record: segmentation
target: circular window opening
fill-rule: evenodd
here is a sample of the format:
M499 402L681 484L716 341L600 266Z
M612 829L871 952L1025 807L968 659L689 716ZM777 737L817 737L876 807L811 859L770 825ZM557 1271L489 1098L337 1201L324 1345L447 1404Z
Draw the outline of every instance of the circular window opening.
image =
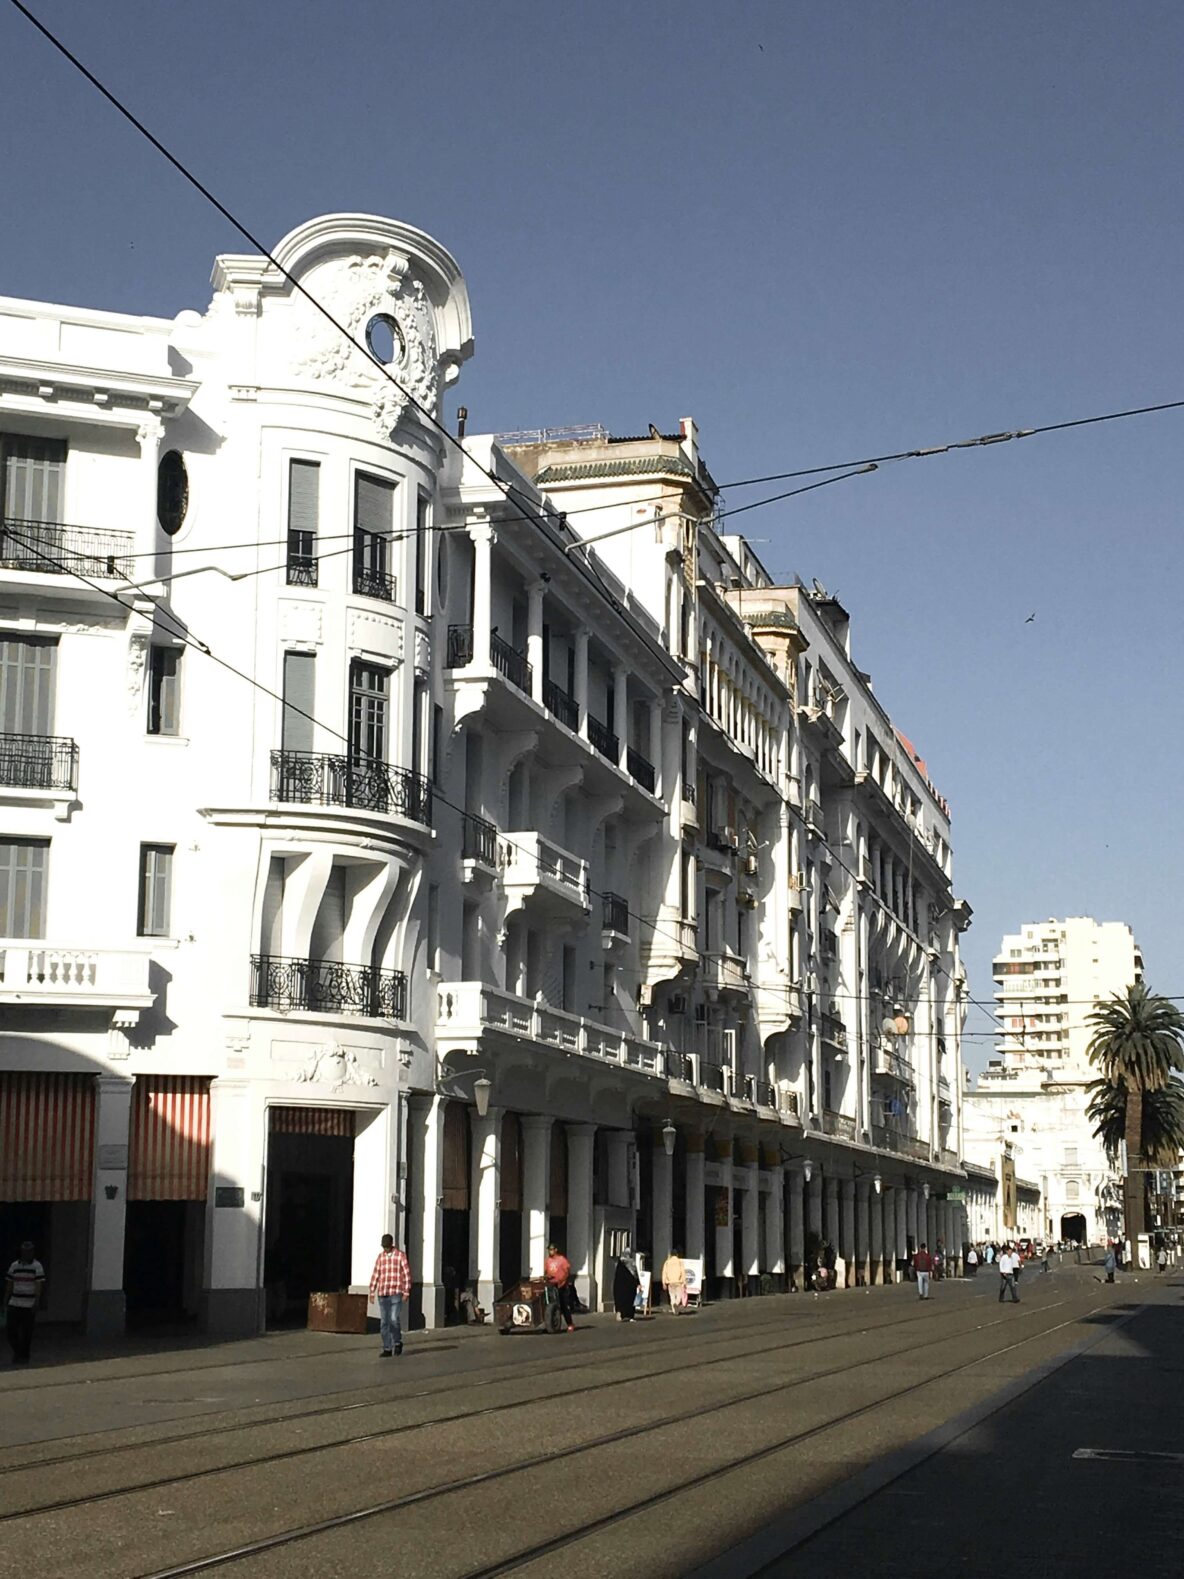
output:
M157 513L159 525L166 535L173 536L179 531L186 517L189 499L187 470L182 455L173 449L161 458L158 469Z
M377 361L384 365L389 365L400 360L404 350L404 343L401 330L395 318L388 314L379 314L370 319L366 329L366 341L368 348Z

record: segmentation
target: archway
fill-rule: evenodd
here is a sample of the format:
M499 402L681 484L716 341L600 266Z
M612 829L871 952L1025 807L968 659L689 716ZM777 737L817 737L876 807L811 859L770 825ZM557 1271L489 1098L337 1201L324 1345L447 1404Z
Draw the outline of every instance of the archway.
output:
M1086 1221L1083 1214L1075 1212L1063 1214L1061 1220L1061 1239L1081 1245L1086 1242Z

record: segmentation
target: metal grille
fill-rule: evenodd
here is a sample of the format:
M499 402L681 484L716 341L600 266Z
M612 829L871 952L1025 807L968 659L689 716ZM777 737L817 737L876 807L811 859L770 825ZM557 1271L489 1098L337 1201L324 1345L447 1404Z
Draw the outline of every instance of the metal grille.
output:
M473 634L473 627L469 625L453 624L448 627L446 664L448 668L463 667L472 662L474 653Z
M462 855L463 859L476 861L490 867L495 867L497 863L497 830L495 825L487 820L472 814L466 814L464 818Z
M56 789L73 791L77 790L78 748L73 738L4 733L0 735L0 783L8 787L39 789Z
M39 521L12 518L0 521L0 567L49 574L79 574L102 579L131 578L133 535Z
M403 816L429 827L432 822L432 786L429 778L407 769L393 768L382 761L317 753L278 750L271 753L271 798L275 801L340 806Z
M654 766L638 751L634 748L629 748L627 755L628 770L633 779L652 794L654 790L656 779Z
M615 764L619 761L619 741L617 736L604 724L589 715L588 722L588 739L595 749Z
M548 711L574 732L579 729L579 707L574 698L553 681L547 679L544 683L544 703Z
M404 972L381 971L367 966L280 956L252 955L251 960L252 976L250 1002L252 1006L282 1010L301 1010L342 1013L405 1020L407 1009L407 979Z
M529 695L531 691L532 679L532 666L524 655L496 634L491 634L490 643L492 661L495 668L512 684L522 691Z
M603 896L603 928L627 936L629 935L629 907L626 898L611 892L606 892Z

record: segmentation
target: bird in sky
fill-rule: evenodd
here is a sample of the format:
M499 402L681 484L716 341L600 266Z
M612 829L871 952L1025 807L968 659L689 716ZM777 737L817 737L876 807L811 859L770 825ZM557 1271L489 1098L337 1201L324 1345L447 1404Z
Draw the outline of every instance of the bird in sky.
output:
M1036 617L1036 613L1034 612L1029 615L1025 621L1025 623L1033 623Z

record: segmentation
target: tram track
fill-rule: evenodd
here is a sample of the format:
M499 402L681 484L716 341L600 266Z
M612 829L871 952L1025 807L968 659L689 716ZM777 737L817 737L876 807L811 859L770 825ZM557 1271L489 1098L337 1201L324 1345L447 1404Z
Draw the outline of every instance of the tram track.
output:
M258 1419L239 1420L194 1431L182 1431L113 1443L108 1439L119 1431L146 1430L183 1421L197 1421L250 1410L263 1411L274 1406L264 1403L178 1415L140 1427L117 1426L97 1433L73 1433L27 1445L32 1449L94 1437L94 1444L75 1451L0 1463L0 1484L6 1476L104 1457L338 1414L346 1414L387 1404L412 1401L499 1386L512 1379L550 1378L585 1369L596 1362L635 1358L622 1350L614 1352L599 1346L567 1364L540 1361L529 1369L512 1361L482 1367L483 1372L495 1370L500 1374L458 1378L437 1387L403 1388L349 1402L326 1402L315 1407L267 1414ZM885 1321L858 1320L854 1326L818 1325L818 1329L761 1351L770 1352L885 1329L928 1318L916 1311ZM783 1316L746 1325L743 1331L692 1333L684 1341L706 1348L741 1343L768 1331L784 1330L787 1321ZM313 1399L338 1399L364 1390L358 1386L302 1395L274 1407L283 1411L286 1404ZM0 1448L0 1455L22 1451L19 1447ZM656 1336L645 1340L647 1348L659 1342Z
M711 1342L712 1351L723 1342L746 1344L735 1352L700 1354L682 1364L664 1363L651 1369L571 1387L564 1379L571 1371L590 1368L592 1359L543 1371L458 1382L443 1388L406 1392L342 1407L330 1405L275 1419L218 1427L143 1443L127 1444L118 1449L97 1447L80 1454L6 1467L5 1473L39 1475L46 1467L72 1465L91 1459L107 1460L113 1451L154 1453L164 1445L187 1445L216 1436L252 1431L282 1430L292 1422L367 1409L380 1410L419 1399L440 1397L453 1392L471 1393L476 1388L520 1383L530 1386L529 1396L509 1399L476 1409L461 1406L449 1413L254 1456L238 1458L69 1497L58 1498L0 1511L0 1525L206 1478L226 1472L279 1463L507 1412L562 1396L564 1401L755 1357L770 1357L815 1344L862 1337L921 1322L917 1313L890 1321L860 1325L845 1331L826 1330L775 1344L760 1341L760 1333L729 1334ZM998 1319L960 1327L954 1337L998 1324ZM796 1386L845 1369L842 1365L787 1384ZM966 1313L964 1305L937 1316L942 1321ZM541 1394L537 1386L538 1380L555 1381L554 1389ZM912 1352L919 1346L907 1345L881 1358ZM924 1322L928 1342L932 1342L933 1316ZM600 1350L597 1357L638 1359L618 1352L608 1357ZM713 1334L694 1341L704 1345Z
M219 1552L135 1575L135 1579L184 1579L235 1563L241 1563L406 1510L416 1508L521 1475L686 1424L685 1407L679 1411L518 1460L285 1530ZM930 1386L995 1359L1081 1321L1107 1306L1102 1305L956 1364L921 1379L893 1389L804 1430L789 1433L750 1452L736 1456L595 1519L485 1566L464 1571L464 1579L493 1579L494 1575L512 1572L660 1504L701 1487L721 1475L739 1470L839 1427ZM841 1365L832 1366L773 1386L766 1384L713 1404L713 1414L781 1395L834 1376L864 1369L961 1339L999 1322L964 1325L955 1332ZM1032 1307L1015 1320L1045 1314L1068 1302L1059 1300L1052 1305ZM317 1565L306 1559L301 1571L317 1572Z

